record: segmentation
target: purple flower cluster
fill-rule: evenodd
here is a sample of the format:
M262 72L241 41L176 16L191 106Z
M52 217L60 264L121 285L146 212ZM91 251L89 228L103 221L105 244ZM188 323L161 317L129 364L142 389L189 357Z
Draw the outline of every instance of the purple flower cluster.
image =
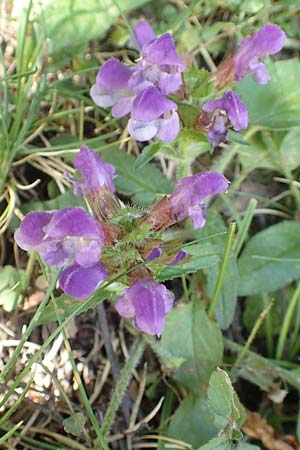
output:
M39 252L44 261L50 265L63 268L59 280L60 287L68 294L80 300L87 298L110 276L115 275L105 250L116 246L118 241L111 238L110 227L116 226L108 220L100 221L80 208L67 208L62 210L29 213L15 233L15 241L23 250ZM192 218L195 228L205 226L206 197L226 190L229 184L223 175L213 172L205 172L181 179L171 196L162 202L154 203L146 213L141 213L140 226L146 223L150 225L151 238L146 238L144 245L137 241L135 248L140 254L141 259L131 261L131 268L142 260L151 262L155 258L155 264L177 264L187 256L183 250L172 256L164 255L164 249L160 239L152 239L154 233L188 217ZM138 273L141 279L128 278L129 286L123 295L117 299L116 308L123 317L132 318L136 328L149 334L160 335L163 331L165 316L173 307L174 295L165 286L154 281L151 269ZM113 199L115 190L113 180L115 170L113 166L105 162L94 152L84 145L74 161L74 165L80 172L82 179L72 179L75 194L93 198L92 206L108 208L107 191ZM119 229L120 240L126 243L126 230ZM163 216L160 209L162 204L167 206L167 213Z
M136 66L129 67L114 58L110 59L100 68L95 83L92 87L90 93L95 104L104 108L112 107L112 116L121 117L130 113L131 115L128 125L129 134L139 141L146 141L156 136L165 142L171 142L178 134L180 126L176 103L164 97L177 91L182 86L182 73L185 68L184 64L177 54L174 42L171 35L167 33L157 38L147 21L143 20L137 24L134 30L136 39L141 49L141 57ZM135 46L133 39L131 43Z
M257 32L252 36L241 41L240 47L231 59L231 63L232 74L228 77L236 83L250 74L260 84L266 84L270 79L266 66L260 61L261 57L279 52L282 48L286 39L285 33L277 26L273 24L266 24ZM227 139L228 127L232 126L235 131L247 128L248 124L248 113L246 107L237 95L232 91L227 91L222 98L210 101L203 105L204 116L201 117L201 123L200 128L208 129L208 138L210 143L215 147Z

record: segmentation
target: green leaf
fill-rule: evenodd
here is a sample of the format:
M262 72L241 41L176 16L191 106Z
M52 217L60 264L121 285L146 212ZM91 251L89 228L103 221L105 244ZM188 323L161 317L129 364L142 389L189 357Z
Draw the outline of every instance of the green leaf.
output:
M43 6L38 19L41 28L48 41L48 45L49 53L52 54L64 50L65 52L70 48L74 48L74 45L78 46L82 45L86 46L89 40L102 38L108 29L113 25L120 13L117 7L112 0L85 0L85 2L78 0L51 0ZM129 11L147 3L147 0L117 0L117 4L122 11L126 10Z
M165 144L161 142L155 142L144 147L141 154L138 157L135 162L135 168L138 170L145 166L149 161L151 161L156 154L157 153L162 150L162 149Z
M182 401L172 417L169 427L168 435L176 439L179 439L190 444L195 448L203 444L213 437L217 435L218 430L213 424L212 416L208 409L207 400L190 394Z
M200 300L195 299L194 301L186 305L180 305L167 315L165 328L159 346L175 358L184 358L184 362L176 372L175 376L178 381L197 395L205 391L205 387L210 375L216 366L221 363L223 356L223 350L222 335L220 329L217 324L209 319Z
M237 450L261 450L260 447L259 447L255 445L249 444L245 442L239 442L237 446Z
M236 448L235 447L231 441L230 441L225 437L219 437L217 438L211 439L208 443L197 449L200 450L233 450Z
M238 267L240 275L238 294L242 296L247 296L265 292L273 291L287 285L292 281L299 278L300 274L300 223L295 221L284 221L265 230L257 234L249 240L239 260Z
M22 292L26 284L26 273L24 270L18 269L12 266L8 265L0 269L0 304L6 312L11 312L15 310L22 300L23 296Z
M56 299L56 306L61 320L63 320L74 312L78 307L79 300L64 294ZM56 309L53 302L44 308L39 318L38 324L39 325L57 321ZM105 290L99 289L94 295L91 300L89 300L85 308L80 312L84 312L95 307L99 303L104 300L110 298L112 294Z
M243 364L239 367L237 375L245 379L258 386L263 390L272 392L274 391L273 387L278 383L279 377L284 383L288 383L293 386L298 390L300 389L300 373L296 370L288 370L278 366L275 362L263 357L252 351L248 351L243 361ZM243 346L231 341L228 339L224 339L225 347L232 352L238 354L243 350Z
M293 127L299 126L300 106L300 89L299 85L300 73L300 62L296 59L292 59L274 62L270 62L267 67L270 74L271 80L267 85L260 85L254 81L252 77L247 77L237 85L237 91L245 104L249 112L249 121L251 125L258 125L269 128L278 129L287 129Z
M80 436L84 428L85 423L86 421L85 417L82 413L78 412L76 412L69 417L64 420L63 421L63 425L66 432L70 433L75 436Z
M140 170L137 170L135 166L135 158L132 156L127 154L123 151L115 149L101 152L101 157L107 162L113 164L116 168L116 173L117 175L115 181L117 191L127 195L132 195L133 201L142 206L146 206L157 197L171 193L173 189L172 183L157 169L153 166L149 164L144 165Z
M228 264L223 282L221 291L216 305L215 312L217 320L221 328L225 330L230 326L234 316L237 299L239 277L236 258L232 254L229 259ZM207 287L210 298L213 296L220 269L220 263L217 263L206 269L208 286Z
M300 127L295 127L288 132L283 140L280 148L280 152L282 163L286 166L291 170L293 170L300 166L300 153L299 149L300 133Z
M242 439L243 435L239 428L244 422L246 417L244 409L239 400L237 395L232 386L231 381L228 375L224 370L218 368L211 376L208 389L208 405L211 412L214 416L214 422L216 426L220 431L219 433L232 440L237 440Z

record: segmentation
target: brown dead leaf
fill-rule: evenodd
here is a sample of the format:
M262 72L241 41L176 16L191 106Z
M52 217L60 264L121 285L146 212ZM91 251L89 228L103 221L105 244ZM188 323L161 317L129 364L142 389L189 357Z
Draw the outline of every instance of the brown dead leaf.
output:
M295 437L296 436L288 435L277 437L274 428L268 424L266 420L261 417L258 413L248 411L246 421L243 426L242 429L248 436L259 441L269 450L295 450L300 448Z

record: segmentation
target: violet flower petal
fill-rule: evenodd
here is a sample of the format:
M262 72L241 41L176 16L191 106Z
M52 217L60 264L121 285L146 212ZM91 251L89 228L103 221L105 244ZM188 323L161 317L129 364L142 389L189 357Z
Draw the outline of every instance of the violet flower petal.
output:
M177 109L177 105L172 101L166 98L154 87L149 87L139 94L134 101L131 113L131 119L138 120L148 122L158 118L165 113Z
M16 231L14 235L14 238L19 247L27 251L39 251L39 247L45 244L46 234L44 228L50 221L52 217L52 213L48 212L31 212L25 216L20 226Z
M159 65L164 65L177 66L181 73L185 68L184 64L177 54L175 45L172 36L168 33L166 33L154 40L144 45L141 53L142 57L147 63Z
M92 99L96 105L103 108L107 108L112 106L116 104L122 97L122 96L119 91L114 91L106 90L94 84L91 88L90 91L90 95Z
M258 59L267 55L270 54L270 55L278 53L282 48L286 39L286 34L277 25L271 24L266 24L258 31L250 37L243 39L240 44L240 47L233 57L233 60L235 68L235 81L239 81L249 74L253 74L254 78L261 84L264 84L268 82L269 78L268 72L263 63L259 63Z
M139 280L125 290L124 296L119 297L116 303L116 308L121 316L129 318L134 318L134 324L139 330L152 335L161 335L164 327L164 318L166 313L170 312L173 306L174 294L166 289L164 285L158 284L152 280Z
M115 58L111 58L101 67L97 75L96 80L96 85L99 87L108 91L120 91L127 90L128 86L128 82L131 76L134 69L127 66Z
M132 97L123 97L116 101L112 109L112 116L115 117L122 117L125 115L129 114L132 108L133 103L135 99L135 95L130 96Z
M186 252L182 250L181 250L176 254L175 258L167 265L175 265L185 258L186 256Z
M107 271L103 264L99 263L91 267L87 268L82 267L77 264L73 264L64 269L60 276L59 281L60 286L63 291L67 294L76 298L82 300L88 297L106 280L107 276Z
M96 239L103 243L104 239L104 235L100 223L89 214L80 208L65 208L65 209L54 212L52 218L47 225L44 226L44 230L47 236L48 236L53 240L62 240L68 237L74 237L90 239Z
M180 180L170 198L170 202L172 206L174 215L177 221L182 220L187 217L191 217L194 223L195 228L203 227L205 224L205 218L206 212L205 199L210 195L214 195L225 191L228 187L228 182L224 176L216 172L203 172L192 176L183 178Z
M157 134L160 139L165 142L168 143L172 142L175 139L179 132L180 128L180 124L179 117L176 111L172 110L170 117L162 119L160 119L159 124L160 124L159 129Z
M141 48L146 44L152 40L156 38L156 35L151 27L147 21L148 20L140 20L134 28L133 31L140 47ZM130 43L132 47L136 48L136 44L133 38L131 36L130 39Z
M74 161L74 165L79 171L84 181L80 184L85 195L97 192L100 188L105 187L114 193L115 189L113 179L115 172L115 167L112 165L103 161L97 153L91 150L87 146L83 146L80 150Z
M154 247L147 257L146 256L146 260L148 260L150 261L157 258L161 256L162 252L162 250L161 245L158 247Z

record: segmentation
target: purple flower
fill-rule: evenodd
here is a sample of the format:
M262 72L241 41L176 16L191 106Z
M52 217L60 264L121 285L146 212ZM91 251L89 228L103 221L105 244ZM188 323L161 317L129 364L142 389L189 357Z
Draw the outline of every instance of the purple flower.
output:
M83 267L78 264L74 263L73 264L64 269L61 274L59 279L59 283L61 288L65 293L78 299L82 300L88 297L106 280L107 276L107 271L102 263L97 263L90 267Z
M91 150L87 146L83 146L74 161L74 165L79 171L84 181L79 181L74 179L70 180L74 183L74 193L79 196L83 195L87 196L97 192L102 188L106 188L113 193L115 190L113 179L115 172L115 167L112 165L103 161L97 153Z
M228 187L228 182L223 175L215 172L203 172L192 176L181 179L176 187L175 191L170 195L170 202L172 206L174 215L177 221L180 221L187 217L192 219L195 229L204 227L206 222L206 206L205 201L206 197L224 192Z
M185 258L186 256L186 252L182 250L181 250L175 255L174 259L167 265L175 265Z
M143 45L141 53L142 60L138 65L138 69L142 71L143 77L154 85L164 96L177 91L180 87L182 83L182 73L185 69L185 66L183 62L177 54L174 42L172 36L168 33L167 33L153 40L147 42Z
M227 139L227 134L228 122L230 122L234 130L237 131L248 127L248 112L246 106L241 101L238 95L232 91L228 91L222 98L208 102L203 105L203 109L208 115L210 122L208 134L208 139L213 146L216 146Z
M137 41L141 49L145 44L146 44L156 38L156 35L151 27L147 21L148 20L142 20L138 22L133 31ZM135 48L136 48L136 43L135 43L133 38L131 36L130 41L131 45Z
M96 105L105 108L112 106L112 115L115 117L122 117L130 112L133 101L135 97L135 93L131 91L128 85L129 80L132 74L135 69L132 67L128 67L116 59L111 57L100 69L97 75L96 82L91 88L90 93L92 99Z
M23 249L29 251L35 251L39 252L46 263L55 266L64 266L72 256L74 261L81 266L85 267L89 267L97 263L102 252L102 248L104 241L104 234L100 223L87 213L80 208L67 208L60 211L38 212L29 213L24 219L19 228L15 233L15 239L18 245Z
M269 54L277 54L282 48L286 39L286 35L277 25L271 24L265 24L260 30L250 37L243 39L240 44L240 47L233 57L234 67L235 70L234 75L234 81L239 81L251 73L254 79L261 84L265 84L269 81L270 77L265 65L258 59Z
M115 306L118 312L122 317L129 318L133 318L134 325L141 331L152 335L156 335L160 336L164 327L165 315L172 310L174 299L174 294L170 291L162 284L158 284L152 280L140 280L137 281L124 291L124 295L118 298Z
M172 101L162 96L157 89L153 87L149 87L137 96L133 104L131 115L128 125L129 134L139 141L146 141L152 138L156 135L164 142L170 142L175 139L179 131L179 118L177 112L177 105Z

